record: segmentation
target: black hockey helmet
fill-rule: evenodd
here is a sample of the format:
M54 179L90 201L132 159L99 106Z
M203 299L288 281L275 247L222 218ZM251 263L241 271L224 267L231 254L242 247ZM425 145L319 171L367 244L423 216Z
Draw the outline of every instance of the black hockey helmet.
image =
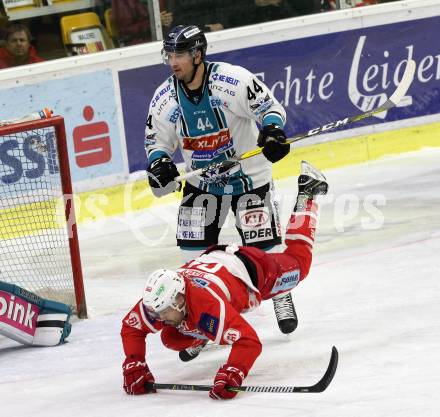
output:
M188 26L182 25L178 25L170 30L163 42L162 56L169 52L178 53L189 51L187 52L195 52L196 50L200 50L202 54L202 60L205 59L207 47L207 41L205 36L201 29L193 25Z

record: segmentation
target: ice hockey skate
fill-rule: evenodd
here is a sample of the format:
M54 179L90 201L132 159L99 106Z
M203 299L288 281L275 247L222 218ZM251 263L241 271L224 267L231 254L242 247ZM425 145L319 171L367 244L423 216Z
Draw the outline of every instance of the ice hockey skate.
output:
M308 198L313 199L314 196L327 194L328 190L328 184L324 175L316 168L306 161L301 161L301 173L298 179L298 194L305 194Z
M306 161L301 161L301 173L298 179L298 195L294 211L303 211L307 204L307 200L313 200L314 196L321 195L325 195L328 191L328 184L324 175L316 168ZM285 334L291 333L298 327L298 318L293 303L291 293L283 293L272 298L275 313L280 331Z
M293 303L291 293L280 294L272 298L275 313L279 328L282 333L287 334L292 333L296 329L298 324L298 320L295 309Z
M187 362L192 360L196 358L204 348L208 342L208 340L204 340L202 341L198 345L191 347L187 348L179 352L179 357L183 362Z

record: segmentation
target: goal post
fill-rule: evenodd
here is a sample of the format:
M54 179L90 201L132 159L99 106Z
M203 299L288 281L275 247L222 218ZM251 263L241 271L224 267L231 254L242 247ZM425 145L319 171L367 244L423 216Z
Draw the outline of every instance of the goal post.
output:
M45 298L63 302L72 306L79 318L87 318L87 312L72 188L64 121L60 115L16 124L0 125L0 280L18 285Z

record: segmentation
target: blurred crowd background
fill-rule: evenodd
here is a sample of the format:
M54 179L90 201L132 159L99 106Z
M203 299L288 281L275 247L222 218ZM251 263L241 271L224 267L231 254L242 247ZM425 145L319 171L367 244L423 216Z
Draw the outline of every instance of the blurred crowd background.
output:
M319 13L354 7L364 7L397 0L206 0L0 0L0 69L81 54L94 53L104 50L130 46L162 39L169 29L179 24L196 25L208 32Z

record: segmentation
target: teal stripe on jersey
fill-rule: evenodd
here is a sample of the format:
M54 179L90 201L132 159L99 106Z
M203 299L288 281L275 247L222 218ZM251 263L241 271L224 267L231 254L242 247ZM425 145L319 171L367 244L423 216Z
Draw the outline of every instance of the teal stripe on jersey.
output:
M158 159L165 156L165 157L169 157L169 155L165 152L160 150L156 150L152 152L149 154L148 159L149 164Z
M284 122L282 118L279 115L272 113L269 114L263 117L263 126L266 126L272 123L282 127L284 126Z

